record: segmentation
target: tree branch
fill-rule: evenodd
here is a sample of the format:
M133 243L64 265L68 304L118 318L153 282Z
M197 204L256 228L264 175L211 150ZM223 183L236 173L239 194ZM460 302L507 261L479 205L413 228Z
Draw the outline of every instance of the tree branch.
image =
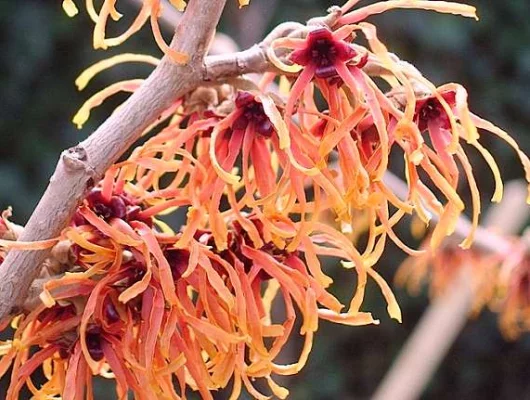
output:
M286 37L295 32L299 32L305 28L303 24L292 22L287 22L279 25L270 32L262 42L242 51L230 54L221 54L207 57L203 72L203 77L204 81L213 81L249 73L260 73L277 70L270 61L267 55L268 49L273 41L278 38Z
M199 85L203 77L203 61L226 1L227 0L191 0L177 29L170 48L191 55L188 65L177 65L166 56L141 87L88 138L76 146L63 152L48 187L30 218L19 241L34 241L57 237L71 219L80 201L87 192L112 164L139 138L142 132L166 109L177 99ZM11 250L0 267L0 320L4 319L18 303L24 300L30 286L49 251L21 251Z

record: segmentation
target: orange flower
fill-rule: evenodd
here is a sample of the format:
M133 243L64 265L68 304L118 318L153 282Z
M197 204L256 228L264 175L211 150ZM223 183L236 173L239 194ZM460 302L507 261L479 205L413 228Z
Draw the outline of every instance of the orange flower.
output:
M398 286L406 287L411 295L418 295L425 284L428 288L430 296L434 298L440 296L453 289L453 284L464 274L469 274L473 295L472 313L476 315L482 311L484 307L491 303L495 297L497 289L499 273L499 268L504 256L499 254L487 254L477 249L462 249L454 243L448 243L436 250L429 250L430 237L424 241L425 253L419 256L407 258L400 266L395 276L395 281Z
M507 339L514 340L518 338L521 334L530 331L530 262L528 255L527 243L523 241L515 244L510 254L502 262L499 267L499 277L497 283L496 295L491 304L493 310L499 313L499 323L502 332Z
M473 228L461 245L466 249L472 242L480 211L480 198L476 181L461 141L475 147L483 156L493 173L497 189L491 201L499 201L502 196L502 180L493 156L480 144L478 130L483 129L500 137L518 152L529 180L530 162L517 145L505 132L470 112L467 103L467 92L460 85L450 84L437 88L408 63L402 62L389 52L378 38L375 26L361 21L368 16L394 8L422 8L471 17L475 15L472 7L442 2L414 2L398 1L377 3L348 13L357 1L350 1L342 9L343 15L331 29L310 27L306 39L280 38L273 42L269 56L276 66L286 73L296 74L296 78L290 90L285 111L285 117L294 143L304 141L304 151L310 159L315 160L321 172L342 179L330 181L324 188L333 187L334 191L324 189L331 204L344 204L336 208L340 219L347 223L354 209L377 208L377 216L388 235L397 245L411 255L419 253L401 242L393 232L392 227L404 214L415 212L426 225L430 222L432 212L440 219L431 236L431 248L437 248L445 237L452 234L457 219L466 206L457 191L457 186L462 179L457 165L461 164L472 194ZM401 151L405 158L405 173L409 186L409 193L405 199L398 198L382 181L391 151ZM388 93L384 94L368 73L386 80L393 89ZM328 109L322 112L316 107L314 97L318 90L324 98ZM361 31L369 42L369 49L355 43L355 31ZM292 49L287 63L277 57L276 48ZM327 172L329 160L336 153L339 171ZM388 216L381 212L391 204L399 210ZM425 182L420 171L425 172L431 182ZM431 145L425 139L424 134L429 134ZM439 190L443 196L434 195ZM320 117L319 122L311 115Z
M367 277L373 278L383 291L391 317L400 319L399 308L388 286L372 268L365 268L359 255L348 239L326 225L316 223L315 235L304 238L297 249L289 250L288 245L296 235L296 224L285 218L269 219L260 214L250 217L237 212L230 215L226 248L218 248L211 230L199 229L180 247L183 234L160 233L152 228L153 210L127 192L128 186L117 192L118 185L107 177L99 188L93 189L62 236L71 241L75 259L64 276L45 282L41 298L43 303L28 314L18 317L14 339L1 344L0 376L13 367L12 377L7 399L16 399L25 383L35 396L61 396L66 399L78 398L86 391L88 398L92 398L92 375L115 375L117 396L121 399L132 389L141 400L158 396L184 395L187 389L199 391L203 398L212 398L212 391L225 387L233 380L233 397L237 398L243 384L255 398L266 398L251 384L254 379L264 379L275 396L283 399L289 392L275 383L272 376L296 374L307 362L319 318L350 325L377 323L370 314L361 311ZM323 255L339 257L359 274L359 282L348 311L341 314L343 305L326 290L332 281L322 270L318 257ZM295 318L302 318L300 334L304 339L304 347L293 364L281 365L275 361L284 346L294 335ZM279 322L271 313L272 303L279 297L285 308L285 319ZM31 382L31 375L41 367L48 381L38 389Z

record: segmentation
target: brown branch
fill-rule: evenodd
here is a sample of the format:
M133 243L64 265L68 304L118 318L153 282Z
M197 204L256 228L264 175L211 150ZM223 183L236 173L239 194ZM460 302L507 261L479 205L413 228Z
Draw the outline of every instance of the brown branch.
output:
M269 71L277 71L276 67L270 62L267 53L268 49L273 41L278 38L285 37L305 29L305 26L299 23L291 22L287 22L279 25L275 28L259 43L246 50L230 54L221 54L207 57L203 74L204 81L213 81L240 75L252 73L261 73Z
M226 0L191 0L177 29L171 45L172 49L189 54L190 58L188 65L177 65L166 56L141 87L87 139L78 145L63 152L49 185L27 224L25 229L19 240L24 241L33 241L57 237L69 222L73 215L77 206L88 190L121 155L138 139L143 131L166 109L177 99L201 83L203 75L203 60L225 4ZM19 251L11 250L0 267L0 320L4 319L18 303L24 300L30 286L49 251Z
M462 268L460 273L449 286L449 290L435 300L424 314L414 331L406 343L373 397L374 400L413 400L419 398L423 390L429 381L452 344L464 326L471 310L473 294L470 268ZM508 235L516 233L524 224L530 213L525 201L527 190L526 184L515 181L506 186L505 200L500 204L492 207L486 216L486 227L495 229L500 234ZM488 244L489 249L494 249L499 245L494 237ZM462 230L459 235L466 235Z

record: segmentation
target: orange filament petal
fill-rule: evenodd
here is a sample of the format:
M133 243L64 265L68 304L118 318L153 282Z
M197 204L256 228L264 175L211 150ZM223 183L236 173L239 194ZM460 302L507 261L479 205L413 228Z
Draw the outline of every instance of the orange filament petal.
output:
M140 86L143 81L142 79L135 79L133 80L128 80L115 83L97 93L88 99L77 112L73 118L73 123L76 124L78 129L81 129L89 117L92 109L100 105L109 97L121 91L129 92L133 92Z
M59 238L52 239L39 241L26 242L22 241L16 241L0 239L0 246L7 249L24 250L40 250L47 249L53 246L59 242Z
M370 276L374 279L379 286L387 302L387 310L390 317L396 320L401 323L402 321L402 317L400 308L392 291L386 281L374 270L370 268L367 271Z
M150 20L153 33L156 42L162 51L166 54L176 63L182 65L188 63L189 59L189 55L175 50L168 46L161 34L160 29L158 22L158 17L160 10L160 0L152 0L152 6Z
M413 9L420 9L436 11L436 12L453 14L478 19L476 12L476 8L471 6L457 3L442 1L407 0L406 0L394 0L390 1L386 1L378 2L351 12L344 15L339 21L340 24L352 24L363 20L372 15L382 13L396 8ZM345 9L349 9L352 6L350 6Z
M128 53L123 53L98 62L89 67L82 72L75 81L78 90L83 90L96 75L105 70L117 65L128 62L140 62L150 64L155 66L159 64L160 60L154 57L148 55Z
M75 4L72 0L63 0L62 5L63 8L65 12L69 17L73 17L79 13L78 9Z

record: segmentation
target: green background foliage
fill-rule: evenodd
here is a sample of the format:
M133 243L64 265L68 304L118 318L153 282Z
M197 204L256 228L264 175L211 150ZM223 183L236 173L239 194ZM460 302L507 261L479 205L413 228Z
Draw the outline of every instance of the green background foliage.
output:
M59 0L0 1L0 140L0 208L13 205L15 222L24 224L46 186L61 150L85 138L125 97L117 96L95 111L84 129L79 132L70 121L77 109L88 96L116 80L148 75L149 69L138 65L125 66L108 71L95 79L84 92L78 93L72 81L85 67L105 57L127 51L161 55L147 28L120 48L107 51L93 51L91 47L91 24L84 12L72 21L62 13ZM395 11L371 19L379 26L380 37L391 51L414 64L434 83L459 82L469 89L471 108L512 133L526 152L530 153L530 139L526 131L530 123L530 3L526 0L495 1L477 0L472 3L479 8L480 22L427 12ZM395 289L403 311L403 324L394 323L386 315L382 297L374 285L370 288L365 308L381 319L381 325L355 328L336 326L322 322L308 366L298 376L282 380L291 390L292 399L357 399L370 397L428 304L427 293L413 299L401 289ZM506 342L498 331L496 317L487 311L477 319L469 322L447 356L424 395L425 399L513 399L529 398L530 338L526 335L516 342ZM285 20L303 21L320 14L334 3L323 0L254 0L249 8L238 10L233 0L225 13L222 29L244 47L258 41L271 27ZM484 138L485 143L497 159L506 180L520 178L522 171L513 152L502 142ZM491 176L484 163L472 152L484 204L488 202L492 192ZM378 267L389 281L404 255L390 245ZM111 399L115 396L106 385L99 385L98 399ZM345 275L337 275L344 283L337 290L347 295L353 283ZM117 4L125 14L135 11L136 6L122 0ZM6 378L0 387L0 398L4 398Z

